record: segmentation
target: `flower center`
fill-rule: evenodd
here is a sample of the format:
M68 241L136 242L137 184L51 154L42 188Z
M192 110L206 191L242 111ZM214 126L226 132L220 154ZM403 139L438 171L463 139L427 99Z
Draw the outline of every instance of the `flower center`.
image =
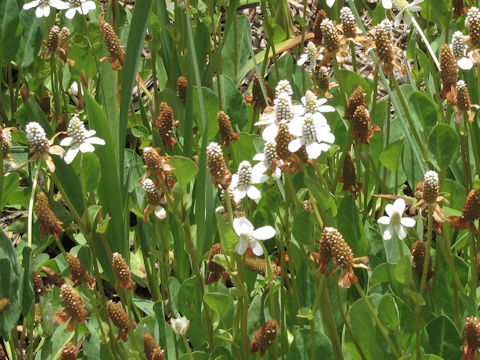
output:
M290 120L292 112L291 106L292 108L290 96L286 93L283 92L279 94L279 95L275 100L275 113L277 122L279 122L283 120Z
M317 99L313 92L312 92L309 90L308 90L305 95L305 111L308 113L313 113L317 111Z
M394 4L397 8L400 11L404 10L410 4L405 0L394 0L393 2Z
M84 142L86 138L85 133L85 127L82 121L77 117L73 117L70 121L68 128L68 132L70 136L74 139L75 142L80 144Z
M80 7L82 2L81 0L70 0L71 7Z
M313 119L309 118L308 116L305 120L303 127L303 134L306 141L308 143L317 141L317 138L315 128L313 124Z
M394 212L390 217L390 225L396 225L401 223L401 214L397 212Z
M240 186L247 186L251 184L252 172L252 168L249 162L247 161L243 161L240 165L239 167L238 176L239 177L238 184Z
M273 142L269 142L265 144L264 152L265 156L265 161L269 164L267 165L271 165L275 158L277 158L277 154L275 148L276 148L276 144Z
M465 42L463 34L461 32L457 31L452 36L452 51L453 53L456 58L460 58L464 56L465 50Z
M254 233L250 231L250 232L245 233L241 235L242 242L243 241L250 242L254 240L253 234Z

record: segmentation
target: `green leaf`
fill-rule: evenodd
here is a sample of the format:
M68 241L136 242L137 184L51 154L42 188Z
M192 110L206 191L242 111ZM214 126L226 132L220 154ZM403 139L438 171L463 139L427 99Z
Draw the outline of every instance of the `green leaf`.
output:
M198 288L198 283L197 278L193 277L185 280L182 284L178 292L177 304L178 310L182 315L187 317L190 321L190 326L187 332L187 334L195 348L200 346L207 338L207 334L202 317L201 309L202 305L202 300Z
M0 62L7 62L14 59L17 51L18 45L17 27L19 23L19 12L16 0L2 0L0 3ZM33 9L32 12L32 17L33 16Z
M97 157L94 153L84 153L83 156L81 170L80 174L82 182L86 192L93 192L97 189L101 176L101 170L100 163Z
M207 136L208 140L213 139L219 131L219 127L217 119L218 105L218 100L217 96L210 88L202 87L204 105L205 109L205 114L208 125L208 132ZM203 127L201 119L201 109L200 107L198 91L193 92L193 113L198 127L201 134L204 135Z
M302 212L297 216L295 217L292 228L292 233L296 240L301 244L308 247L312 247L314 244L315 227L314 226L313 216L308 212Z
M236 20L237 36L237 41L235 44L234 37L235 33L233 27L227 34L224 41L221 55L222 61L222 73L227 75L232 79L239 80L238 71L240 69L248 62L249 54L249 44L251 40L251 28L249 19L245 16L237 16ZM235 61L237 61L237 74L235 74Z
M182 189L185 189L192 179L194 179L198 172L198 167L193 160L186 157L180 156L172 156L169 163L176 169L173 172Z
M33 325L33 319L31 311L33 306L35 302L34 292L32 280L32 261L31 257L32 249L28 247L24 247L22 254L23 259L22 264L23 266L22 281L20 289L20 296L22 303L22 313L25 318L28 318L30 324Z
M123 160L126 135L126 130L132 91L134 85L138 67L141 57L140 55L144 46L144 39L153 1L151 0L144 0L135 4L134 10L130 26L126 49L125 62L123 73L123 78L121 82L120 99L120 109L119 130L117 134L113 134L117 148L116 153L120 156L119 169L123 169Z
M455 130L446 124L438 124L433 130L429 138L428 142L428 146L429 150L433 153L438 164L441 169L446 169L450 164L452 160L456 157L459 144L459 140Z
M335 218L337 214L337 208L333 199L329 191L324 189L322 185L317 181L307 176L305 178L305 183L307 187L310 191L315 199L318 207L325 222L325 226L334 226L336 222Z
M345 84L345 90L347 94L351 94L358 86L362 86L365 91L367 95L367 99L369 99L372 88L370 84L367 79L356 73L352 71L344 70L340 70L339 73L342 83Z
M432 99L424 93L417 91L409 97L409 102L413 104L413 107L415 111L415 114L422 123L426 128L433 128L437 123L439 113L440 115L439 107Z
M458 332L453 322L449 318L444 315L442 315L429 322L426 326L425 329L428 335L429 339L428 343L423 345L432 353L444 359L460 359L462 354L461 348L462 342L462 338Z
M315 340L315 359L320 359L324 360L335 359L331 343L327 336L316 329L313 335L311 329L300 329L295 333L295 337L289 348L287 355L287 360L308 360L312 358L313 337Z
M0 194L0 210L2 210L6 204L7 204L8 200L18 188L19 184L19 174L17 173L11 173L5 176L4 175L3 184L3 188L1 193Z
M388 145L384 150L382 150L379 156L380 161L389 171L396 172L398 171L399 160L403 145L403 140L398 140Z
M221 319L225 318L230 310L233 309L233 302L232 297L224 293L216 292L212 292L204 294L204 300L207 305L213 310L218 313Z
M247 124L248 120L248 116L247 107L245 103L242 95L237 88L231 79L231 78L224 74L222 74L220 78L221 86L222 94L221 92L222 99L223 109L230 118L233 128L238 127L238 129L243 130Z
M379 318L384 325L390 329L394 331L398 329L399 325L399 315L397 306L394 297L386 293L385 296L381 300L379 304L378 310L378 314Z
M259 137L261 136L242 132L238 134L239 140L231 144L232 153L233 159L233 166L235 167L235 171L240 162L246 159L251 159L256 153L255 147L254 145L256 140L261 138Z
M337 227L353 251L356 256L362 256L367 254L369 247L369 242L366 236L360 217L358 208L352 195L349 193L344 196L338 207L337 222Z
M17 54L17 58L21 68L24 69L31 65L35 58L38 52L40 47L42 34L40 26L43 22L43 19L32 15L31 11L22 11L20 14L20 20L24 31L23 34L19 53Z

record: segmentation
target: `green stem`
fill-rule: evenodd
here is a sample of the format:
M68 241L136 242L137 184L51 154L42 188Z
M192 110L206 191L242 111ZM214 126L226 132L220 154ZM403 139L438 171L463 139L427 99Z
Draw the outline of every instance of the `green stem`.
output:
M190 360L194 360L193 354L191 350L187 340L185 336L182 335L181 337L183 341L185 347L189 356L189 358Z
M473 300L476 301L477 276L477 271L475 245L475 239L474 235L470 230L470 236L469 241L470 251L469 249L470 255L470 267L471 277L470 282L471 280L470 287L470 295Z
M360 285L357 282L355 285L357 290L360 294L366 305L368 309L375 321L382 335L385 339L394 354L397 359L401 357L400 353L395 346L388 334L383 325L380 321L371 304Z
M28 214L27 236L27 246L31 248L32 246L32 239L33 217L33 205L38 178L39 173L40 169L40 161L37 165L34 176L33 180L31 193L29 201ZM3 179L3 174L1 174L1 175ZM3 159L0 160L3 162Z

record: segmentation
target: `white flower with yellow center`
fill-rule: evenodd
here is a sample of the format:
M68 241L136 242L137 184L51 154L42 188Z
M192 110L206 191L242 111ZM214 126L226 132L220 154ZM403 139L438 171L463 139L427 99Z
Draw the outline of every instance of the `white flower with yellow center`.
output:
M249 220L243 217L233 219L233 228L235 232L238 236L239 240L235 247L235 251L240 255L243 255L249 246L251 247L254 254L258 256L263 255L263 248L258 241L262 241L267 240L275 236L276 232L272 226L264 226L254 230L253 224Z
M309 41L307 45L303 54L302 54L297 62L298 67L299 66L303 66L305 63L305 67L307 71L311 72L316 69L317 56L316 58L317 50L316 46L313 42ZM319 59L321 60L323 57Z
M281 169L275 163L276 158L279 164L283 162L278 157L276 151L276 141L265 142L264 148L264 152L256 154L253 158L254 161L261 161L253 166L253 173L263 173L269 169L273 170L272 171L272 177L275 179L279 179L281 176Z
M50 7L55 8L59 10L69 9L69 3L59 0L34 0L23 5L23 10L28 10L36 7L35 13L36 18L47 17L50 15Z
M65 16L69 19L73 19L73 18L77 12L82 15L86 15L91 11L96 9L96 5L94 1L90 0L70 0L70 5L69 9L65 12Z
M253 200L257 200L261 196L260 191L252 184L257 184L265 182L268 178L259 168L253 169L249 161L242 161L239 165L237 174L233 174L230 187L233 191L234 197L234 201L238 203L240 201L246 196Z
M63 139L60 143L61 146L71 146L67 152L64 158L65 162L69 165L74 159L80 150L81 153L92 152L95 150L93 144L100 145L105 145L105 140L92 136L96 134L95 130L86 130L84 124L77 116L73 116L69 123L67 132L70 136Z
M405 0L393 0L394 5L400 12L395 16L394 23L394 27L398 27L403 20L408 26L412 23L411 19L412 13L421 11L421 7L417 5L423 2L423 0L415 0L411 3L409 3Z
M467 46L465 42L465 37L463 33L457 30L452 36L452 42L450 46L455 57L458 65L461 69L465 70L469 70L473 67L473 63L471 59L466 56L467 50Z
M304 144L309 158L314 159L318 158L322 152L328 151L335 139L334 135L331 133L330 128L325 119L315 118L314 114L308 112L304 117L300 117L295 119L290 123L289 128L291 134L297 137L290 142L288 147L289 151L293 153L299 150Z
M400 198L395 200L394 204L387 204L385 210L388 216L383 216L378 219L378 223L387 226L383 234L383 240L390 240L395 233L401 241L403 239L408 235L405 227L415 227L415 221L413 218L403 217L402 216L405 209L405 203L404 199Z

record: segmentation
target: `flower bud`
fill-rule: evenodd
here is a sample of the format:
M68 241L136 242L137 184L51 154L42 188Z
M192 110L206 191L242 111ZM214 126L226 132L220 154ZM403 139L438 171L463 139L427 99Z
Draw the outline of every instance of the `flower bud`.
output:
M239 140L238 133L234 133L229 116L223 111L218 111L217 116L217 120L219 124L219 127L222 138L223 141L222 146L228 146L229 143L232 142Z
M288 149L289 143L293 140L293 136L290 134L287 122L282 120L278 125L278 131L277 135L275 139L276 145L275 150L279 158L280 159L286 161L290 157L291 153Z
M347 108L345 112L344 119L352 119L354 113L358 106L362 105L366 108L366 93L364 89L360 84L351 94L348 100L347 104Z
M255 109L259 108L262 111L269 105L274 96L273 97L272 91L270 87L263 77L262 80L262 84L265 92L265 96L264 96L257 74L254 74L252 82L252 101L255 105Z
M67 332L72 331L74 328L76 323L84 323L88 315L88 313L85 309L83 301L79 295L75 291L72 287L65 283L61 287L61 292L60 296L62 300L65 310L67 317L71 317L70 323L65 330Z
M465 338L463 347L464 357L461 359L468 360L475 360L475 354L476 350L480 348L480 325L477 317L471 316L473 317L467 317L464 327L464 338Z
M375 27L374 36L374 40L375 42L377 55L382 62L388 65L392 64L394 59L394 54L392 42L392 26L391 22L387 19L385 19L379 24Z
M463 80L459 80L457 83L456 87L457 91L457 109L463 112L467 112L470 111L471 103L471 101L467 85L465 83Z
M125 51L112 25L106 22L101 17L100 21L100 28L104 35L106 46L110 55L111 56L107 57L112 66L113 70L119 70L124 66Z
M180 336L184 336L188 330L190 323L190 321L184 316L176 319L172 318L170 320L170 324L174 333Z
M443 97L447 99L451 105L456 105L456 90L455 85L458 79L458 67L456 62L455 57L451 49L448 44L443 44L441 50L440 63L442 84L443 86L441 93Z
M357 30L356 21L354 15L352 11L349 7L343 7L340 11L340 17L342 25L343 31L344 36L348 38L355 38L357 33L356 34Z
M29 122L25 128L26 136L30 146L30 151L36 154L44 154L48 153L50 146L44 130L39 123L35 122Z
M37 195L36 204L36 214L38 218L40 230L43 237L50 235L57 239L60 234L64 232L61 221L57 218L55 214L51 209L49 205L48 200L45 193L41 192Z
M62 61L66 62L69 56L70 52L70 40L69 42L70 31L68 28L64 27L60 30L59 37L59 57L60 57Z
M322 39L321 23L328 18L327 14L326 13L323 9L321 9L317 11L317 12L313 26L314 39L313 40L316 45L318 45L322 44L323 37Z
M34 270L32 273L32 279L35 297L35 301L37 304L40 300L40 296L45 296L47 293L43 283L42 277Z
M362 188L363 184L357 182L356 172L353 160L349 152L347 152L343 165L342 180L344 184L341 191L350 191L355 198L356 199L361 188Z
M250 353L253 354L259 351L262 357L267 350L275 340L277 334L278 328L278 322L274 319L270 319L272 320L267 321L263 326L258 329L252 339L250 347Z
M131 278L131 271L129 267L121 254L117 252L112 254L112 266L116 279L116 283L115 287L124 289L128 291L132 291L135 284Z
M144 349L145 357L147 360L151 360L155 349L160 347L159 346L151 334L146 332L143 337Z
M72 275L72 280L74 283L74 287L81 285L83 283L87 283L91 289L95 286L95 280L89 276L88 271L85 267L81 262L79 258L74 255L69 253L67 256L67 263L69 268Z
M322 67L317 67L315 73L315 77L316 83L318 87L321 91L328 91L330 88L330 79L328 71L328 68L324 66L320 66Z
M224 159L222 150L219 144L212 142L207 146L207 165L210 172L213 184L218 188L227 189L231 182L232 178L232 174L228 169Z
M56 25L54 25L50 30L48 36L48 38L46 42L46 50L48 51L45 51L43 56L47 59L50 58L51 54L53 54L56 52L59 42L59 38L60 28Z
M221 243L216 243L212 245L210 250L207 262L207 271L205 277L206 286L218 281L221 278L225 271L225 268L214 261L214 256L218 254L222 254Z
M423 199L425 203L430 204L436 203L439 189L439 183L438 174L434 171L427 171L425 174L424 178L423 195Z
M356 140L360 143L369 145L370 139L373 135L373 132L379 128L375 127L371 128L370 125L371 120L369 112L366 106L360 105L356 109L353 115L353 135Z
M467 22L470 34L470 41L474 48L476 48L480 47L480 11L477 7L471 6L467 13L466 23Z
M422 277L424 264L426 253L426 248L425 244L421 241L416 241L412 246L412 259L411 259L414 270L415 270L420 278ZM435 273L432 269L432 260L430 256L428 267L426 278L427 282L431 278L432 278Z
M162 138L164 146L170 148L170 152L176 144L176 139L172 136L174 127L178 123L175 119L173 109L165 102L160 103L160 111L156 121L155 126L158 130L160 135Z

